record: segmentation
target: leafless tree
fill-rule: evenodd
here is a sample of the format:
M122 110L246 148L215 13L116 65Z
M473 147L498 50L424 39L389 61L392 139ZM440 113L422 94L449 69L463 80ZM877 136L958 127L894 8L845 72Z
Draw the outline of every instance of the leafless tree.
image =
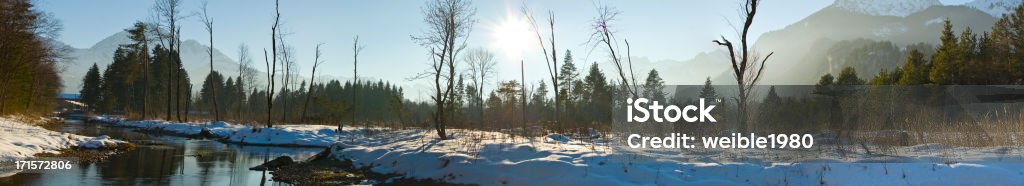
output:
M635 74L632 69L631 57L629 53L629 44L628 40L624 40L626 47L626 55L624 58L620 53L616 53L619 47L614 31L610 28L612 27L611 22L615 21L620 12L611 7L604 5L599 5L597 9L599 16L594 18L592 26L594 30L591 34L588 41L594 48L601 46L606 47L612 61L615 66L624 87L629 94L634 97L638 97L638 89ZM627 70L629 74L627 75Z
M550 37L549 39L551 47L550 59L548 59L548 54L543 37L542 37L536 20L533 15L533 13L529 8L524 5L522 9L523 14L525 14L532 26L541 49L545 56L545 60L554 90L555 98L555 120L556 124L560 124L559 113L561 104L561 100L559 99L559 83L557 82L559 77L557 55L555 44L554 26L555 20L553 11L549 11L549 16L548 20L550 29Z
M213 19L209 16L208 11L208 1L203 1L201 8L201 12L200 17L205 29L209 35L209 45L207 53L208 53L210 70L210 74L213 74L215 71L213 63L213 38L214 24ZM214 121L220 121L221 119L219 111L219 107L217 97L217 86L211 86L212 94L214 117Z
M470 83L477 89L477 93L476 98L481 99L476 101L477 105L479 108L480 128L482 126L484 119L483 87L489 77L490 74L495 72L495 67L497 64L494 54L484 49L473 49L468 52L465 58L465 60L469 66Z
M436 108L433 118L435 129L441 140L447 140L445 118L446 106L450 99L454 84L456 69L456 60L458 55L465 47L466 38L470 32L473 25L476 21L474 18L476 11L468 0L432 0L427 3L423 10L424 22L428 25L423 34L411 38L430 51L432 61L430 70L417 76L421 77L433 76L434 81L435 93L432 97L435 103Z
M184 19L184 15L181 14L181 0L157 0L152 9L154 14L156 29L152 30L156 33L162 44L172 51L179 51L180 45L180 28L178 24L179 20ZM174 72L168 73L168 79L174 81L173 83L168 83L167 88L168 93L167 101L166 120L171 120L172 111L175 111L178 120L181 121L180 107L181 91L181 84L180 77L176 77L182 72L176 70L181 68L179 63L174 63ZM176 91L171 95L170 91ZM173 99L170 97L174 94Z
M723 35L720 40L714 40L713 42L728 49L730 57L733 72L737 81L739 93L737 100L740 118L739 129L741 132L745 132L749 129L748 122L748 99L751 94L751 90L759 81L762 76L766 61L772 56L773 52L762 58L761 58L751 50L748 41L749 28L753 23L760 1L758 0L746 0L743 8L741 14L745 19L742 29L739 33L740 45L738 49L728 40Z
M272 56L268 60L268 55L266 49L264 49L265 63L267 68L268 82L267 87L267 91L268 95L266 99L267 103L267 127L269 128L273 127L272 118L271 112L273 107L273 102L275 83L275 79L277 63L277 41L276 37L280 21L279 0L275 0L275 9L274 22L271 27L272 51L271 49Z
M354 83L359 83L358 72L358 57L360 53L365 47L359 44L359 36L357 35L353 40L353 44L352 48L353 52L353 69ZM352 114L353 114L351 123L354 124L358 115L358 107L356 107L358 101L357 97L358 91L353 91L352 97L353 102L353 106L349 108L353 109ZM340 123L339 124L338 131L341 131L342 127ZM368 124L367 122L365 127L364 125L364 130L369 128Z
M255 79L252 74L253 73L252 66L252 61L250 57L248 46L243 43L239 45L239 58L238 56L239 64L239 81L238 83L242 86L238 86L239 89L238 92L244 95L248 95L249 87L255 87ZM243 109L245 105L241 104L238 104L236 110L237 108L237 121L241 122L244 115Z
M314 62L312 68L310 83L308 85L306 99L303 106L302 112L302 116L301 116L304 121L307 116L307 109L311 98L314 93L313 85L314 85L316 74L317 67L324 62L320 60L322 53L320 48L325 43L318 43L315 47L315 55Z
M286 44L285 38L286 34L282 32L278 32L278 40L281 46L280 54L279 55L280 59L278 59L281 63L283 75L282 80L282 90L281 94L278 99L282 101L282 115L281 122L288 122L287 118L289 111L288 107L291 100L289 99L292 95L291 88L294 87L294 82L292 82L292 76L294 76L294 72L296 69L296 65L295 61L294 56L292 56L294 48Z

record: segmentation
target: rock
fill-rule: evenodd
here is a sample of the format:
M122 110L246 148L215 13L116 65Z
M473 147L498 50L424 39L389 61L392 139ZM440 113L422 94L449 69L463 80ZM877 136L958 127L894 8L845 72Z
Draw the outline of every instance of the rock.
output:
M287 156L281 156L258 166L250 168L250 170L255 170L259 171L268 170L275 170L283 166L285 166L292 165L296 163L291 157Z

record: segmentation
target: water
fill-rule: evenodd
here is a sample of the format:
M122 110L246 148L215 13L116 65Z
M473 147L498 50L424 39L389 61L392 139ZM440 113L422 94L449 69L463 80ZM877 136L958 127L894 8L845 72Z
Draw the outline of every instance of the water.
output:
M247 169L263 163L266 157L272 159L279 156L290 156L298 160L306 159L323 150L321 148L247 146L221 143L217 141L140 133L134 129L110 127L103 124L85 123L67 123L61 130L66 132L90 136L106 135L118 139L127 140L137 144L137 149L121 154L115 155L99 163L75 165L72 169L43 173L22 173L6 178L0 178L0 185L188 185L192 186L205 185L260 185L261 179L266 179L267 185L280 185L284 183L271 181L269 172L264 176L262 171L251 171Z

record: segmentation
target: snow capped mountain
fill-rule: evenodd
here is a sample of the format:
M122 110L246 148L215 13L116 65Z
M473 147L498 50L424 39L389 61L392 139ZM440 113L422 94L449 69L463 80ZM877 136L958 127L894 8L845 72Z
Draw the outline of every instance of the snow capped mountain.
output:
M943 5L939 0L836 0L832 6L851 11L864 14L876 16L894 16L903 17L926 9L932 6Z
M989 14L995 17L1000 17L1004 14L1011 12L1018 6L1023 2L1020 0L976 0L965 4L965 6L973 7Z

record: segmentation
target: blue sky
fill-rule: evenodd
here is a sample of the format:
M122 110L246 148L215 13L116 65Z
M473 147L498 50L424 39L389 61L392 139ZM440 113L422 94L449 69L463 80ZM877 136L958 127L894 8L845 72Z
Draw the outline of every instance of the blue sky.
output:
M602 3L615 7L621 11L617 24L618 37L629 39L634 57L647 57L653 61L666 60L685 60L701 52L711 51L716 47L710 41L721 35L731 36L733 32L729 22L738 23L740 19L737 9L742 4L741 0L726 0L706 1L684 0L675 1L659 0L627 1L555 0L546 1L472 1L476 8L478 22L469 38L469 48L485 48L499 54L499 79L518 79L519 59L525 60L529 81L534 82L547 74L539 48L524 48L522 53L507 52L497 41L509 41L506 36L495 34L506 21L522 15L519 10L524 4L534 10L545 25L548 10L554 11L556 18L556 35L559 51L572 50L579 66L604 59L602 50L593 50L585 44L590 32L590 22L596 14L595 4ZM358 0L351 1L305 0L301 1L281 1L281 11L285 30L291 33L287 41L297 49L296 54L302 73L308 73L313 56L313 48L316 43L326 43L323 57L327 62L319 72L336 77L351 77L352 65L351 48L353 36L359 35L367 47L361 55L360 77L370 76L398 82L427 68L427 51L410 40L410 35L419 34L423 26L421 12L424 1L405 0L383 1ZM77 1L67 0L36 0L38 8L59 18L65 27L60 40L74 47L86 48L112 34L122 30L138 20L149 20L152 1L132 0ZM254 55L271 44L268 38L273 10L273 0L222 0L210 2L209 7L215 23L215 48L236 59L238 44L246 43ZM832 3L830 0L770 0L763 2L761 11L752 31L755 38L767 31L780 29L807 16ZM205 44L208 36L196 17L184 20L183 39L195 39ZM185 13L199 11L200 0L184 0ZM965 0L942 0L946 4L962 4Z

